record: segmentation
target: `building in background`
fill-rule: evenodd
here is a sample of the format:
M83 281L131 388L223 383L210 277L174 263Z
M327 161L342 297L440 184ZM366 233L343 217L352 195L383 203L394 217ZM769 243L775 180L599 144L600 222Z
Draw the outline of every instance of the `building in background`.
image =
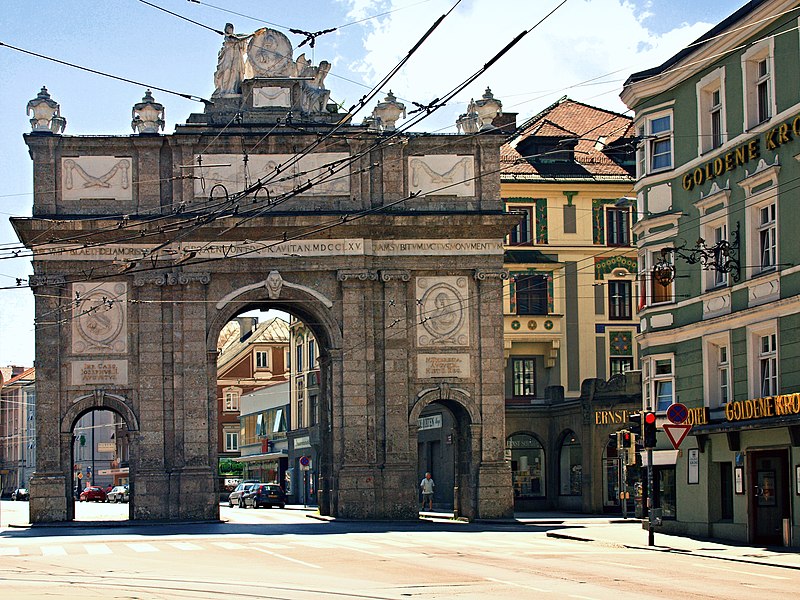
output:
M35 427L35 369L16 366L2 368L2 386L0 390L0 497L7 497L16 488L27 488L29 480L35 470L36 462Z
M625 427L638 377L616 378L638 367L636 298L637 256L631 229L635 218L632 203L635 163L635 141L630 117L577 102L564 97L519 126L501 149L501 193L507 212L519 214L519 223L506 239L505 266L510 274L503 293L507 459L511 460L516 510L560 509L593 512L622 510L618 496L623 469L609 434ZM611 411L615 417L594 419L602 411ZM592 390L602 387L601 400Z
M325 409L320 406L320 380L319 351L316 339L311 331L299 320L292 317L290 327L290 344L289 348L290 364L291 425L289 433L289 470L285 484L286 490L291 502L316 505L316 498L319 455L321 448L320 411Z
M289 324L277 316L259 323L257 317L239 317L227 324L220 335L217 368L218 446L220 466L220 488L223 495L235 486L231 480L226 487L225 480L230 480L232 475L225 466L241 455L240 451L242 430L241 415L241 399L244 395L274 384L288 381L288 366L287 353L289 338ZM247 443L256 443L252 439Z
M800 545L800 266L798 191L800 144L800 89L797 66L800 55L796 1L753 0L662 65L630 76L620 97L635 113L635 127L639 138L636 192L640 219L633 230L638 239L644 408L656 412L661 426L669 407L678 402L688 406L690 433L677 452L662 432L654 456L654 504L662 513L664 531L759 544Z
M242 478L284 485L288 466L288 450L287 433L290 423L289 417L290 404L289 381L271 383L265 386L242 395L240 407L240 426L239 449L241 456L233 460L243 465Z

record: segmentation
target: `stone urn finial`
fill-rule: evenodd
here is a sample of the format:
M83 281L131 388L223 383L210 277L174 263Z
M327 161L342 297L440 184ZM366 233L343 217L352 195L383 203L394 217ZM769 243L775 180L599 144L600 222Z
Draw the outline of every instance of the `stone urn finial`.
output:
M148 88L141 102L134 105L132 109L132 120L131 125L134 132L141 134L158 134L159 128L163 131L165 124L164 118L165 114L165 110L163 105L155 101L150 90Z
M397 101L396 97L390 89L384 101L378 103L373 111L372 115L378 122L381 129L387 131L394 131L396 122L401 117L406 118L406 108L404 104Z
M502 102L494 97L489 87L487 87L485 92L480 100L471 102L470 106L474 106L479 118L481 131L492 129L492 122L494 118L501 114L502 110Z
M66 126L66 119L60 115L60 105L51 98L45 86L43 86L37 97L29 101L27 107L26 114L33 116L30 120L33 133L48 133L57 134L63 132Z
M467 112L460 114L456 122L458 132L464 134L477 134L480 128L479 116L477 112L474 99L472 99L468 105Z

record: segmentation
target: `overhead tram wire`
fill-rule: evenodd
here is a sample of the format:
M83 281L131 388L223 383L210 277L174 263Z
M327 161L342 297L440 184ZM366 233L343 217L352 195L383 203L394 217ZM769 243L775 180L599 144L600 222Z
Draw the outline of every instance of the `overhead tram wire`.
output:
M0 41L0 47L5 47L18 52L67 66L73 68L116 80L163 92L190 100L207 104L211 103L211 101L195 95L184 93L153 85L140 82L94 69L86 67L18 47Z

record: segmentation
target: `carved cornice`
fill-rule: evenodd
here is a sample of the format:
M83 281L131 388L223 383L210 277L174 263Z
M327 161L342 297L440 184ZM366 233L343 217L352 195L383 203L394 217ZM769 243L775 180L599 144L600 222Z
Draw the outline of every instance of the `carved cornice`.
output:
M43 286L62 286L66 285L66 279L64 275L29 275L28 282L31 288Z
M353 269L349 270L339 270L337 273L337 280L342 282L351 280L366 281L374 281L378 279L378 275L376 271L365 269Z
M210 273L187 273L183 272L177 273L170 272L168 273L160 273L134 277L133 286L140 287L146 285L168 286L177 285L186 285L192 283L199 283L205 285L210 284Z
M492 278L497 278L501 280L509 280L509 272L504 269L499 270L479 269L474 270L474 279L481 281Z
M410 281L411 275L410 270L380 270L380 280L383 282L387 282L397 280L401 281L406 282Z

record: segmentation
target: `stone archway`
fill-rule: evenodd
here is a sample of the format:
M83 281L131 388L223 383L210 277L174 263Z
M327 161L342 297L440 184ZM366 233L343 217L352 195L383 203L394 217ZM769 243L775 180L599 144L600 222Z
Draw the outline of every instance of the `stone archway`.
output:
M76 412L72 398L99 394L109 404L113 394L125 400L116 408L136 416L136 519L206 520L219 518L217 424L215 408L216 334L231 315L254 306L285 306L315 332L322 346L325 398L323 512L347 518L416 518L416 435L408 421L419 402L418 392L447 382L459 397L435 397L453 408L468 435L462 442L463 473L469 473L461 502L472 517L508 516L512 509L510 470L504 459L503 328L503 238L519 219L504 213L499 191L500 134L406 136L401 144L368 127L346 124L347 117L328 112L318 90L293 84L284 91L309 127L287 126L285 106L266 105L262 94L218 98L169 135L64 136L41 132L25 137L33 162L33 217L11 219L19 238L34 253L31 283L36 302L37 468L31 480L31 522L61 521L70 518L64 499L73 466L59 429ZM242 89L255 90L267 80L243 80Z

